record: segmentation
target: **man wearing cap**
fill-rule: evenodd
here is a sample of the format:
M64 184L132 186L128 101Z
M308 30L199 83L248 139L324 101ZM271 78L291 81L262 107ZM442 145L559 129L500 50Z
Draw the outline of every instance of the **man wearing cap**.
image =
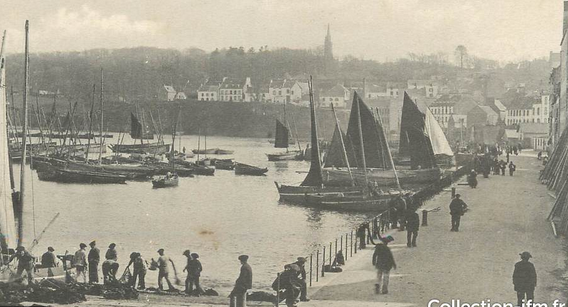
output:
M534 291L537 284L537 276L535 268L533 264L528 260L532 257L530 253L526 251L520 254L521 261L517 262L514 269L513 278L514 290L517 292L518 304L517 306L523 306L523 300L526 305L530 299L534 304Z
M416 242L420 225L420 221L418 213L414 211L409 211L407 214L406 220L407 230L407 247L415 247L417 246Z
M96 241L93 241L89 244L91 249L90 250L88 256L89 279L89 283L98 283L99 279L98 278L98 265L100 261L100 251L96 246Z
M48 247L48 251L44 253L41 258L41 267L44 268L52 268L57 266L56 256L55 256L53 247ZM52 273L49 269L47 274ZM54 275L49 275L52 276Z
M460 194L456 194L454 199L451 202L449 206L450 210L452 227L450 231L457 232L459 231L459 229L461 217L465 212L467 208L467 204L460 198L461 196Z
M310 300L308 299L307 298L307 285L306 280L307 274L305 268L306 258L302 257L298 257L296 262L292 264L296 264L299 268L300 269L298 273L298 282L300 286L300 301L304 301L305 302Z
M397 267L392 253L390 249L387 245L394 240L392 236L388 236L386 237L380 238L380 243L376 245L372 260L372 264L377 268L377 275L378 281L375 287L375 293L380 295L381 291L381 282L382 284L382 294L387 294L389 282L390 270Z
M24 271L25 270L27 274L28 285L32 284L34 279L33 272L33 267L34 257L22 246L18 246L15 254L10 257L8 263L10 263L16 257L18 261L17 271L15 277L19 279Z
M249 255L242 255L237 258L240 260L241 264L240 274L236 281L234 288L229 296L230 298L230 307L244 307L246 303L246 296L247 290L252 289L252 269L248 263Z
M166 278L165 279L168 285L168 291L172 290L176 290L174 286L172 284L169 278L169 267L168 262L169 264L170 262L175 269L175 265L171 259L164 254L164 249L160 249L157 251L160 256L157 261L158 265L158 280L159 290L163 292L163 286L162 279Z
M116 245L115 243L111 243L105 255L105 259L108 260L118 261L116 248L115 250Z
M79 281L79 277L82 276L84 281L82 282L87 283L86 271L87 267L87 263L86 244L82 243L80 243L80 249L76 251L74 256L73 263L76 269L77 278L76 276L77 283Z
M188 249L185 254L188 259L187 265L184 271L187 271L186 286L185 292L190 295L194 295L194 285L195 287L195 296L200 296L201 292L199 281L202 268L201 262L198 260L200 256L196 253L189 253Z
M136 289L136 282L138 278L138 289L143 290L145 289L145 277L147 270L148 263L144 260L139 252L133 252L130 256L130 261L126 268L129 268L133 264L133 271L132 278L130 282L132 287Z

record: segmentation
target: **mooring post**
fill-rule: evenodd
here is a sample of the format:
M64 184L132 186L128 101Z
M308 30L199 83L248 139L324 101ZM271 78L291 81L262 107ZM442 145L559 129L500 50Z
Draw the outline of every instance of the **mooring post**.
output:
M324 277L325 267L325 260L326 250L326 246L323 247L322 259L322 263L321 276Z
M424 209L423 211L422 209L422 224L420 225L424 226L428 226L428 211Z
M456 188L454 187L452 187L452 191L451 195L452 199L455 198L456 192Z
M318 248L316 255L316 282L319 282L319 256L320 252Z
M310 254L310 268L309 285L311 288L312 284L313 267L313 254Z

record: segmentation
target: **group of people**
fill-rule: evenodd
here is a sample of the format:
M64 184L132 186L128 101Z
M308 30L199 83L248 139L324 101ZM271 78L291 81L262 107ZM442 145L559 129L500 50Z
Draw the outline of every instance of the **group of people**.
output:
M99 283L99 265L101 261L101 252L94 240L89 245L91 250L87 251L86 243L80 243L78 251L71 255L56 255L54 247L48 247L47 251L41 255L41 263L36 264L36 258L22 246L18 247L15 252L9 259L6 265L17 259L17 269L14 280L19 279L26 271L28 285L34 284L34 268L48 268L48 277L53 277L52 269L60 265L58 259L62 260L64 269L75 269L77 282L87 283L87 271L89 283ZM157 260L151 259L151 263L147 262L139 252L132 252L125 273L132 267L133 271L127 281L130 286L142 290L146 289L145 278L148 270L158 270L158 289L164 291L164 279L168 286L168 291L177 291L170 279L170 265L178 278L173 260L165 255L165 250L161 247L157 252L159 256ZM185 284L185 294L199 296L205 291L201 288L199 280L203 269L198 253L192 253L186 249L182 254L187 257L187 263L183 271L187 273ZM248 255L242 255L238 258L241 263L241 273L231 294L234 299L235 306L242 306L245 292L252 287L252 270L247 263ZM119 269L118 256L115 243L111 243L106 252L101 266L103 277L103 283L111 285L118 280L116 275ZM305 280L305 270L300 260L296 264L302 268L302 280ZM303 298L305 300L305 281L302 288ZM66 263L70 261L70 267Z
M306 278L307 276L305 268L306 258L302 257L298 257L296 262L284 265L284 271L280 273L272 285L273 290L278 291L283 290L283 294L285 301L287 307L296 307L298 302L301 301L305 302L310 300L307 297L307 285Z

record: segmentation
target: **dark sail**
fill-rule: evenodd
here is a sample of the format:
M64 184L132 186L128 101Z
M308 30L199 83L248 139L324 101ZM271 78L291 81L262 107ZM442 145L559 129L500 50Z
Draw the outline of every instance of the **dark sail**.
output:
M399 155L403 157L410 157L412 169L424 168L432 168L436 166L435 158L431 142L425 131L425 114L421 112L405 91L402 111L401 126L399 148Z
M142 125L133 113L131 113L131 129L130 136L134 139L141 139L143 135Z
M305 179L301 184L301 186L322 186L323 182L322 168L321 163L321 159L319 146L317 129L315 108L313 98L312 85L310 81L310 100L311 122L311 160L310 169Z
M325 167L347 167L347 165L344 157L343 150L339 133L342 133L343 139L345 144L347 156L351 167L357 167L357 160L354 153L352 145L350 141L342 131L340 132L339 128L336 126L332 139L330 148L325 159Z
M382 127L376 120L372 112L355 91L347 132L347 139L351 144L357 158L361 162L363 156L361 152L361 138L359 134L359 118L361 121L363 143L366 166L370 168L376 168L391 169L392 165L388 157L388 149L384 135L381 131ZM351 166L363 167L362 163L358 164L351 164Z
M285 126L278 120L276 120L276 125L275 144L274 148L288 148L289 144L288 145L289 132L286 126Z

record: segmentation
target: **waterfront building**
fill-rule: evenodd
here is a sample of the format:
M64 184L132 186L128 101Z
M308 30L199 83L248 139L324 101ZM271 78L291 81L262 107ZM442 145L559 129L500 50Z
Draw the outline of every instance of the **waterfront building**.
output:
M407 89L425 89L426 93L426 97L432 98L437 97L440 89L440 86L438 82L430 80L416 80L412 79L407 81Z
M219 100L227 102L238 102L247 101L247 93L252 86L250 77L241 80L230 78L224 78L222 82L219 87ZM248 101L251 101L249 96Z
M215 81L211 81L207 80L204 84L201 85L197 92L198 94L198 100L201 101L218 101L219 99L219 94L220 86L222 82Z
M513 125L523 123L549 123L550 99L550 95L546 92L542 92L542 94L535 96L523 96L514 98L507 109L507 115L505 121L507 125Z
M329 107L333 104L334 107L339 108L347 108L347 103L350 99L350 94L349 90L342 85L341 84L337 84L330 89L321 91L320 95L319 104L320 107Z
M158 95L158 99L161 101L172 101L176 99L176 95L177 93L173 86L165 85L163 85L159 90Z

